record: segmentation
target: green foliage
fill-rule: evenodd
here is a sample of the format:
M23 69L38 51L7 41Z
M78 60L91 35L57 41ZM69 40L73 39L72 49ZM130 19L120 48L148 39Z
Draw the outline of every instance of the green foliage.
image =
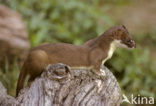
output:
M14 63L12 66L13 67L10 67L7 60L6 60L4 68L0 68L0 80L7 89L8 93L14 96L15 95L16 83L18 79L19 68L20 68L16 61Z
M116 72L116 77L119 79L121 87L123 90L125 94L130 95L132 94L137 95L139 94L143 96L150 96L154 97L156 92L156 88L155 87L156 83L154 80L156 76L155 68L154 64L151 60L148 48L143 48L138 46L136 49L131 52L123 49L117 50L116 55L109 62L110 65L111 63L112 69L113 70L115 74Z
M29 33L32 46L35 46L43 42L56 42L60 41L64 42L73 43L78 45L83 43L83 42L96 36L104 32L104 30L113 24L113 22L106 14L102 12L96 7L96 3L95 2L91 3L83 2L79 0L30 0L32 1L24 0L8 0L7 4L21 13L25 19L28 25ZM105 24L99 24L98 25L99 21L103 23Z

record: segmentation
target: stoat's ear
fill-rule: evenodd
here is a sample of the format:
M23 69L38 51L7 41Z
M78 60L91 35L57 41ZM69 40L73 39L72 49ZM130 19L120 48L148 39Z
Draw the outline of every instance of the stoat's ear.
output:
M121 26L125 29L127 28L123 25Z

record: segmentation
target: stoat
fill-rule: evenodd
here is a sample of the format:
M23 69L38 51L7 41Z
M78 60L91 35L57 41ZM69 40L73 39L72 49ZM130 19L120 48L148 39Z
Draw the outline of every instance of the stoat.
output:
M123 26L118 26L112 27L105 32L100 36L95 38L88 41L82 45L78 46L70 44L65 43L45 44L37 47L31 50L21 70L17 84L16 95L18 95L18 93L23 87L26 76L28 75L30 76L29 81L33 81L36 77L40 75L45 68L50 64L63 63L68 65L72 68L90 68L94 72L99 75L105 75L104 71L100 70L101 65L105 65L104 64L107 60L111 58L116 48L118 47L135 48L136 46L134 41L125 26L121 25Z

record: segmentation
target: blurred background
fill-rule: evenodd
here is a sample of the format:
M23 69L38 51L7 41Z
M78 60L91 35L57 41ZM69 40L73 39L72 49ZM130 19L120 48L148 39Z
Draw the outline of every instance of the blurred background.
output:
M127 50L120 48L115 52L112 59L107 62L106 66L110 68L110 69L116 77L124 94L129 97L133 94L137 96L138 94L142 96L150 97L151 96L156 98L156 0L0 0L0 65L0 80L7 89L9 94L15 95L16 84L18 77L20 69L25 59L30 48L36 47L42 43L48 42L53 43L58 42L62 42L71 43L76 45L80 45L88 40L98 36L104 32L108 28L115 25L125 25L136 42L137 48L133 50Z

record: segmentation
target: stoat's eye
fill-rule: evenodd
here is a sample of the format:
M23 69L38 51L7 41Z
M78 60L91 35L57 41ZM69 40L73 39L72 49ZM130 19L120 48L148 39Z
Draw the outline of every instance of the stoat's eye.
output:
M130 43L132 41L130 40L126 40L127 43Z

